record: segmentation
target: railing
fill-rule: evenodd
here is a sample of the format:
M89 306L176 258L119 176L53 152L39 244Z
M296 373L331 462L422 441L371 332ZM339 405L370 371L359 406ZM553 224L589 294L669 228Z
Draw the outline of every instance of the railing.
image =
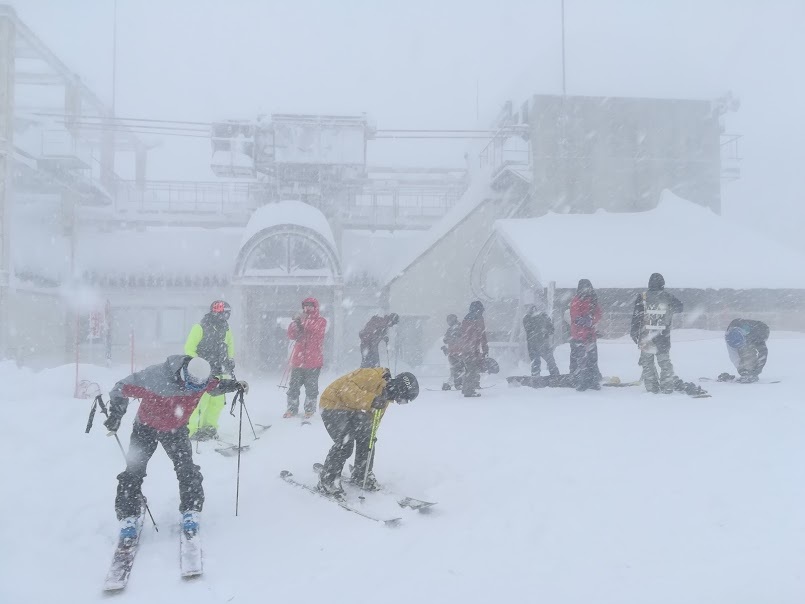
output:
M463 191L463 186L453 187L397 188L375 189L369 188L352 190L349 194L347 205L342 212L343 218L347 224L354 226L368 226L411 228L427 228L448 212L458 201Z
M221 182L147 181L143 187L138 187L134 181L123 181L117 190L116 208L122 211L133 211L142 213L179 214L206 214L210 215L249 214L260 205L267 196L266 185L259 183Z
M493 172L510 165L529 166L531 159L529 142L522 137L525 128L527 133L527 126L515 126L501 129L482 151L479 156L481 167L491 167Z
M740 163L743 159L740 153L739 146L739 142L742 136L734 134L721 134L721 176L722 180L727 181L737 180L741 175Z

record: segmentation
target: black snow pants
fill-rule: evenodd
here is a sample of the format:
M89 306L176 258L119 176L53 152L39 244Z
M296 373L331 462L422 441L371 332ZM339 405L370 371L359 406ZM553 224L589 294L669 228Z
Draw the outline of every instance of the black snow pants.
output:
M365 368L380 367L379 343L373 343L375 344L363 345L361 347L361 355L362 357L361 368Z
M145 476L148 462L155 451L158 443L162 444L166 453L173 463L179 483L180 501L179 511L201 511L204 503L204 494L202 484L203 478L199 466L193 463L192 454L192 446L186 426L170 431L159 431L135 420L130 440L126 469L117 476L119 482L115 504L118 519L139 515L142 497L141 488Z
M321 477L322 482L330 483L341 476L344 465L355 449L355 462L352 474L357 480L362 480L366 470L369 453L373 414L369 412L346 410L336 410L324 409L321 414L324 425L334 443L327 455ZM368 471L372 471L373 459Z
M299 407L299 400L301 388L304 384L305 390L305 396L304 409L306 413L313 413L316 409L319 391L318 381L321 368L292 368L287 395L287 410L297 414Z
M602 376L598 367L598 362L597 341L584 342L576 340L570 340L571 351L570 366L570 374L576 388L585 389L591 388L596 389L600 387L600 383Z
M558 376L560 372L554 358L553 350L548 342L534 343L528 341L528 351L531 362L531 376L539 376L541 372L541 359L545 360L550 376Z

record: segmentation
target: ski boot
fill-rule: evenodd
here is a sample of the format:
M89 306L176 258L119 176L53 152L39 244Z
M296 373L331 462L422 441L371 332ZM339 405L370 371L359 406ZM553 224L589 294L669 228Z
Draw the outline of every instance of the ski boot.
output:
M290 418L294 417L298 415L298 411L288 410L283 414L282 418Z
M339 480L329 479L323 476L319 479L316 489L326 496L337 499L343 499L345 496L345 492Z
M182 515L182 530L188 538L192 538L198 533L200 516L199 512L190 510L191 511L185 511Z
M218 435L216 427L211 426L205 426L199 428L189 439L201 442L216 439Z
M759 380L758 376L754 375L744 375L735 380L739 383L745 384L757 382Z
M120 531L119 535L120 543L125 546L131 546L136 540L139 534L140 524L142 520L141 517L131 516L120 520Z
M444 391L448 391L451 390L451 386L449 383L445 382L444 382L442 386L442 390Z
M351 482L355 485L366 491L378 491L381 487L377 481L373 473L371 472L366 476L365 485L364 482L364 475L359 472L353 472L351 476Z
M303 419L305 420L309 420L314 416L315 412L313 411L306 411L304 414Z

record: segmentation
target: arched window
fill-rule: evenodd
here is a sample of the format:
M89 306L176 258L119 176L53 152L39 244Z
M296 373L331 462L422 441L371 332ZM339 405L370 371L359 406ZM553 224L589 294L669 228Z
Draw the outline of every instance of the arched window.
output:
M338 268L332 251L324 247L321 241L298 230L275 230L251 246L250 250L245 250L246 256L242 266L241 277L298 277L335 278Z

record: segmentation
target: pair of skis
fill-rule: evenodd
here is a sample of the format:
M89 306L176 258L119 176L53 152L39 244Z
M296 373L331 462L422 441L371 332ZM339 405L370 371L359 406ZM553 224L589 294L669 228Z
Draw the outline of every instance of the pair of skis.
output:
M254 433L254 437L251 443L239 446L238 445L222 439L215 439L220 446L213 449L218 453L227 457L237 456L238 452L245 452L249 450L251 445L254 441L259 439L262 434L271 427L271 425L255 424Z
M315 495L335 503L344 510L375 522L380 523L388 527L396 527L402 522L402 518L398 517L390 518L383 518L368 513L361 509L346 496L336 496L325 493L316 488L295 479L294 475L289 470L282 470L279 477L291 485L302 488ZM399 497L396 502L400 507L411 509L424 513L437 504L434 502L430 502L410 497ZM324 466L318 463L313 466L314 473L318 476Z
M122 591L126 587L138 550L144 522L144 514L141 514L137 520L136 529L136 536L130 539L119 538L108 573L105 580L103 590L110 593ZM179 534L180 542L180 547L179 551L181 576L186 579L197 577L203 573L203 559L201 539L198 531L192 535L180 528Z

